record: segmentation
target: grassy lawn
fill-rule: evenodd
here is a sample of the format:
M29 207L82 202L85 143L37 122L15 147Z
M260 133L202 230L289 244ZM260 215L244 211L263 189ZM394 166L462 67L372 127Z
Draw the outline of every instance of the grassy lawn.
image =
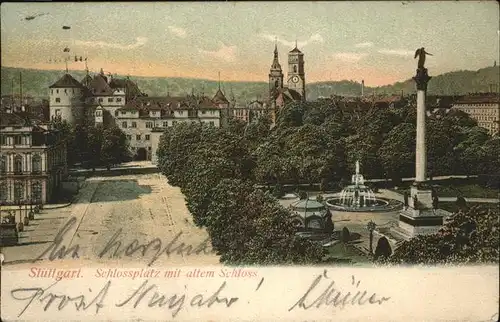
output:
M463 183L459 184L451 183L445 183L443 182L438 185L437 184L435 188L439 197L452 197L463 196L466 198L498 198L498 190L492 188L484 187L474 183ZM396 189L392 188L388 190L396 192L400 194L404 194L405 190L410 195L410 186L403 186Z
M440 202L439 204L439 208L453 213L458 211L458 207L457 207L455 202ZM498 210L500 206L496 203L473 203L471 202L466 204L469 207L478 206L482 206L480 207L485 208L493 210Z
M498 190L486 187L482 187L477 184L462 184L464 185L448 186L441 186L437 188L438 196L445 197L457 197L458 195L462 195L467 198L498 198Z
M365 256L352 245L346 245L346 248L342 243L338 243L338 244L328 247L328 252L327 257L325 260L326 263L343 263L348 264L367 263L371 263L370 259Z

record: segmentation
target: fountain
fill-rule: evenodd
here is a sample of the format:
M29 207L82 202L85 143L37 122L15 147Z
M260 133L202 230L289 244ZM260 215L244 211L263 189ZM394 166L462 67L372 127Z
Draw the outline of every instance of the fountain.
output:
M393 202L394 205L391 206L389 200L380 198L376 198L374 192L364 184L364 177L360 173L359 161L356 161L356 171L354 175L352 175L351 184L343 189L340 194L335 197L326 200L326 204L331 208L335 210L344 211L362 212L385 211L390 210L395 206L400 207L401 203L397 202Z

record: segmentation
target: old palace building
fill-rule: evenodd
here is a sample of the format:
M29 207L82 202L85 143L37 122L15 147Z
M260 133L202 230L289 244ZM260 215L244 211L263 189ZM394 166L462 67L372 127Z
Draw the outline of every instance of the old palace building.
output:
M22 204L45 203L51 200L67 173L66 150L66 143L57 131L51 129L49 125L43 123L24 112L15 112L11 110L1 112L0 119L0 200L0 204Z

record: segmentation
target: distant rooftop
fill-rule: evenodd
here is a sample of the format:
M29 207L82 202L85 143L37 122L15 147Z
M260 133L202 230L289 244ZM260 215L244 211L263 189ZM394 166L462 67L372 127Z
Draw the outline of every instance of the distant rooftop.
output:
M54 83L53 85L49 86L49 88L83 88L83 85L70 75L71 74L66 73L66 74L62 76L59 80Z

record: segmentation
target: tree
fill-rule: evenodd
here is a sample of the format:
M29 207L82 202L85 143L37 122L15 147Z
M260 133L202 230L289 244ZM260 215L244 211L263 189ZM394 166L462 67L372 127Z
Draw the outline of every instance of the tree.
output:
M253 187L252 183L231 179L225 179L220 182L213 192L212 199L207 212L207 225L214 249L221 255L221 261L236 264L275 264L313 262L319 262L324 255L324 251L319 245L315 245L305 240L299 239L295 235L295 227L292 221L291 213L280 205L273 197Z
M458 196L456 200L456 202L457 208L463 210L467 209L467 203L464 197L462 196Z
M384 170L391 178L394 182L400 182L403 177L413 175L414 171L413 171L415 159L415 138L416 132L414 124L402 123L392 129L388 134L378 152L379 157Z
M347 227L343 227L341 234L341 241L345 249L347 244L350 242L351 236L349 229Z
M87 127L88 134L87 141L87 152L88 162L91 168L95 171L95 168L101 164L101 156L102 148L104 140L104 128L100 125L94 127Z
M486 209L476 206L465 210L461 210L450 217L444 225L439 233L425 236L421 235L404 242L396 249L390 261L394 263L407 264L423 264L427 265L446 264L475 263L499 263L499 231L498 210Z
M68 165L73 165L79 161L79 148L77 142L77 136L75 136L75 131L72 125L65 120L57 119L51 120L51 125L55 130L60 131L62 137L66 142L66 147L67 159Z
M130 156L128 150L129 152L129 145L126 136L118 127L115 126L110 128L105 129L102 138L105 140L102 142L101 153L101 164L107 167L108 171L112 165L116 165L129 160Z
M483 147L490 137L487 132L486 129L478 127L471 128L467 128L463 133L464 139L453 148L457 156L456 159L460 163L461 169L459 169L467 175L479 172L483 155Z
M392 254L392 249L387 238L384 236L380 238L379 239L375 250L374 259L377 260L385 260L389 258Z

